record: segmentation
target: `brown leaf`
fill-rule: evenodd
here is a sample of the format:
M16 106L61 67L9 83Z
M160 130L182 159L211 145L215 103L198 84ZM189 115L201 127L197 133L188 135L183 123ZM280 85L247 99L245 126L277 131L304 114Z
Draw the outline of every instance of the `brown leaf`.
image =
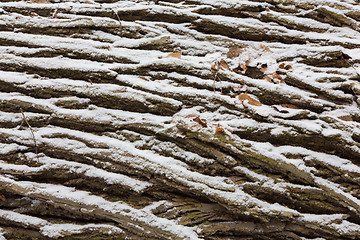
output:
M182 53L176 52L172 53L171 53L166 56L167 58L171 57L172 58L176 58L180 59L182 55Z
M51 3L47 0L33 0L30 2L35 3L43 3L47 4Z
M88 80L92 86L93 82L90 80L92 79L88 79Z
M262 44L259 45L260 49L263 49L268 52L271 52L271 50L266 46Z
M282 62L279 66L280 70L281 69L289 70L292 69L291 65L283 63Z
M263 79L267 80L268 82L273 83L272 79L269 75L265 75Z
M262 104L261 102L251 97L246 93L243 93L239 95L238 98L239 100L243 101L248 100L248 103L251 105L257 106L261 106Z
M285 70L289 70L292 69L292 66L288 64L288 65L285 66Z
M353 82L351 83L350 84L351 89L354 89L356 84Z
M299 109L296 105L290 104L281 104L282 107L294 109Z
M344 116L339 116L338 118L344 121L353 121L352 117L350 115L346 115Z
M57 18L57 11L56 9L52 16L52 18Z
M226 133L226 131L224 130L226 130L231 133L232 133L234 132L230 129L225 128L221 125L220 124L216 124L215 134L219 132L222 133Z
M241 63L240 65L244 72L245 70L245 73L247 69L246 65Z
M284 83L284 79L277 73L275 73L277 72L273 73L274 78L278 78L276 79L280 80L280 83Z
M266 72L267 68L267 64L262 64L261 68L261 72L264 73Z
M6 202L4 201L8 201L7 200L4 195L0 194L0 200Z
M198 123L203 127L207 127L207 123L205 119L200 119L198 116L193 119L192 120Z
M228 65L224 59L221 59L219 63L218 64L219 68L225 70L225 69L230 70L229 66Z
M213 64L212 66L211 64L211 69L214 70L218 70L218 65L217 64Z
M285 69L285 63L281 63L279 66L280 69Z
M241 54L243 50L240 48L236 46L232 47L231 47L227 53L227 57L232 59L233 58L237 57Z
M218 125L215 130L215 134L219 132L221 133L225 133L225 129L223 128L219 125Z

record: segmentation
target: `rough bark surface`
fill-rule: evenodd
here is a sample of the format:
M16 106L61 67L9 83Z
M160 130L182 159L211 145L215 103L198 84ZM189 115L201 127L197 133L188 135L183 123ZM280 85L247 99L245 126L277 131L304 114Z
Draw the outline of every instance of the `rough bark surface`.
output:
M360 76L357 69L360 62L360 8L356 1L265 0L235 1L188 0L182 1L51 0L15 1L8 0L0 2L0 239L310 239L360 239L360 100Z

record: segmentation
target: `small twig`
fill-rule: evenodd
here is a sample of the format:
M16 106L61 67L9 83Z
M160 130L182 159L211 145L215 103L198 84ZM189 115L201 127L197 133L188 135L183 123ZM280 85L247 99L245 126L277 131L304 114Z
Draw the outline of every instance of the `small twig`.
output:
M35 148L35 152L37 157L37 164L39 167L39 159L38 152L37 143L35 137L34 131L27 120L25 116L22 108L20 108L21 113L23 118L23 120L28 126L31 132L33 139Z
M216 88L216 78L218 77L217 74L218 76L218 71L216 71L213 83L213 90L215 94Z
M123 27L119 16L117 12L118 11L114 11L114 12L116 15L118 19L120 26L120 31L124 30L123 29Z
M213 90L215 94L216 90L216 80L217 78L221 81L220 82L221 85L222 78L221 80L220 76L218 76L219 71L216 71L213 83ZM220 92L222 95L222 86L220 85Z

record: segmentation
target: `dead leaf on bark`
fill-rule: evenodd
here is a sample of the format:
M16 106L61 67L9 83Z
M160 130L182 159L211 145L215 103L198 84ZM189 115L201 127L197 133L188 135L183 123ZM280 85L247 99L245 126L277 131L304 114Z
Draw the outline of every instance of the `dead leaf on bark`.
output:
M217 71L218 69L218 65L216 64L212 64L211 67L211 69Z
M7 200L4 195L0 194L0 200L6 202L4 201L8 201Z
M221 59L219 63L218 64L220 69L226 70L224 69L230 70L229 66L228 65L225 61L224 59Z
M55 18L53 19L57 18L57 9L56 9L52 16L52 18Z
M250 105L257 106L262 106L262 103L259 101L253 98L246 93L243 93L239 95L238 98L239 100L243 101L248 100L248 102Z
M237 57L241 54L243 50L240 48L236 46L235 47L231 47L227 53L227 57L232 59L233 58Z
M271 83L273 83L273 82L271 78L271 77L268 76L270 75L265 75L263 79Z
M175 53L171 53L166 56L168 58L172 57L170 58L176 58L180 59L182 55L182 53L178 52L173 52Z
M296 105L290 104L281 104L280 106L287 108L295 109L299 109Z
M291 65L283 63L282 62L279 66L280 70L281 69L289 70L292 69Z
M207 127L207 121L204 119L200 119L198 116L192 119L193 121L198 123L203 127Z
M268 52L271 52L270 48L269 48L266 46L262 44L260 44L259 47L259 49L262 49Z
M215 134L219 132L221 133L225 133L225 132L224 128L223 128L219 126L217 126L215 130Z
M225 129L226 130L231 133L232 133L234 132L230 129L226 128L223 126L219 124L214 125L216 126L215 130L215 134L220 132L221 133L226 133Z
M267 68L267 64L262 64L261 68L261 72L264 73L266 72Z
M276 73L273 73L274 78L277 78L280 82L278 83L284 83L285 82L283 78L282 78L280 74L279 76L279 74L275 72Z
M240 65L244 72L246 72L247 68L245 64L240 64Z
M349 115L345 115L343 116L339 116L338 118L344 121L353 121L352 117Z
M30 2L35 3L40 3L49 4L51 3L47 0L33 0Z

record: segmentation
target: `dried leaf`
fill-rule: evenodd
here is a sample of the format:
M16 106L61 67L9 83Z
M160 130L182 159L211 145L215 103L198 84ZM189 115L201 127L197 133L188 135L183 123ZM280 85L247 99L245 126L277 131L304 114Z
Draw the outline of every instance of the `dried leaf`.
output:
M281 69L289 70L292 69L291 65L283 63L282 62L279 66L280 70Z
M219 125L218 125L215 130L215 134L219 132L221 133L225 133L225 129L223 128Z
M293 68L292 67L291 65L286 65L285 68L285 70L289 70Z
M172 53L171 53L166 56L167 58L171 57L172 58L176 58L180 59L182 55L182 53L176 52Z
M346 115L344 116L339 116L338 118L344 121L353 121L352 117L350 115Z
M6 202L4 201L8 201L7 200L4 195L0 194L0 200Z
M92 86L93 82L90 80L92 79L88 79L88 80Z
M232 59L233 58L237 57L241 54L243 50L240 48L236 46L235 47L231 47L227 53L227 57Z
M267 80L268 82L273 83L272 79L269 75L265 75L263 79Z
M290 104L281 104L280 106L287 108L295 109L299 109L296 105Z
M52 17L53 18L57 18L57 9L56 9L53 14Z
M273 73L274 78L276 78L281 81L279 82L282 83L284 82L284 80L279 74L275 72L276 73Z
M229 66L228 65L224 59L221 59L219 63L218 64L219 68L225 70L225 69L230 70Z
M149 80L145 77L141 76L139 76L139 78L147 81Z
M216 126L215 133L215 134L219 132L222 133L226 133L227 130L229 132L232 133L234 132L230 129L228 129L219 124L214 125Z
M353 82L351 83L350 84L351 89L354 89L356 84L356 83Z
M192 120L198 123L203 127L207 127L207 123L205 119L200 119L198 116L193 119Z
M285 63L281 63L279 66L280 69L285 69L285 65L287 65Z
M211 69L214 70L218 70L218 65L217 64L213 64L212 66L211 64Z
M267 64L262 64L261 68L261 72L264 73L266 72L267 68Z
M260 44L259 47L261 49L263 49L268 52L271 52L271 50L266 46L262 44Z
M47 4L51 3L47 0L33 0L30 2L35 3L43 3Z
M243 93L239 95L238 98L239 100L243 101L248 100L248 102L250 105L257 106L261 106L262 104L261 102L251 97L246 93Z
M246 65L242 64L240 64L240 65L244 72L245 70L245 73L247 69Z

